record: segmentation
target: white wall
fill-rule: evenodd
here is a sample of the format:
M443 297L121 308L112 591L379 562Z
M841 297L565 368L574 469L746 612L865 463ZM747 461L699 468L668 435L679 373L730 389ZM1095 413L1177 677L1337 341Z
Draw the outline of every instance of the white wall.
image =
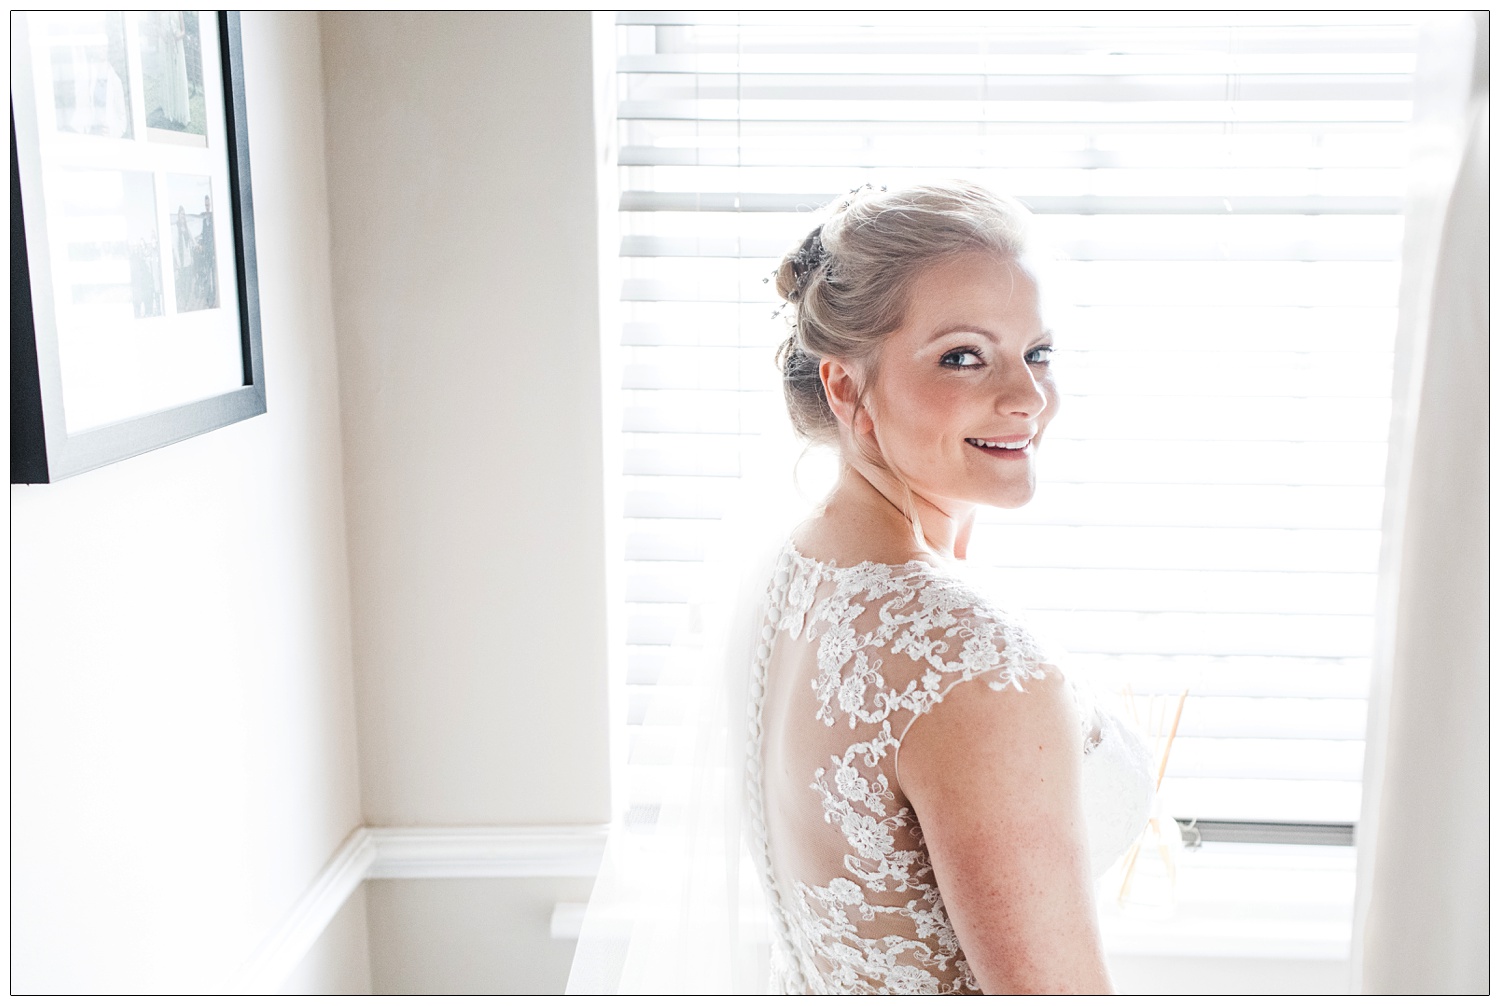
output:
M281 995L372 995L372 972L367 921L367 901L365 885L361 885L347 900L277 992Z
M329 14L323 16L334 299L338 325L364 811L372 825L503 825L601 822L609 817L606 614L596 179L590 15L577 13Z
M589 13L323 14L334 298L339 342L364 813L371 825L563 825L606 821L610 813L604 474L599 287L598 186ZM561 992L572 950L547 935L551 903L586 898L589 884L575 879L531 878L524 880L386 880L367 883L373 986L377 992Z
M373 990L378 995L560 994L564 990L576 942L550 938L550 919L556 903L586 901L593 883L590 879L526 878L375 880L367 883Z
M266 415L52 485L12 488L13 992L202 992L221 988L284 916L346 835L360 823L335 349L328 277L328 238L318 24L314 16L245 14L242 19L268 404Z

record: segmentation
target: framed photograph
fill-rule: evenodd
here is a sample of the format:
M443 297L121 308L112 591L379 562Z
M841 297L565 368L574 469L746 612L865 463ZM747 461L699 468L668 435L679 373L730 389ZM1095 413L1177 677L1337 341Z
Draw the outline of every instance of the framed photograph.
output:
M266 412L239 20L237 12L200 11L12 12L11 115L12 483L49 483Z

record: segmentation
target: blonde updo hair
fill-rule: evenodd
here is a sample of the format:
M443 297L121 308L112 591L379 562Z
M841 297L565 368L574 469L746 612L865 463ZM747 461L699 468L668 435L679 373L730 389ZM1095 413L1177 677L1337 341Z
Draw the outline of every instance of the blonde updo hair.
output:
M794 429L810 442L839 446L839 423L829 405L819 372L822 359L830 357L865 364L864 379L872 380L878 351L885 337L901 326L912 280L927 267L963 252L990 251L1003 258L1018 258L1025 253L1029 213L1022 205L968 182L946 182L889 190L864 187L829 208L826 218L782 262L775 277L778 293L787 302L791 333L778 352L786 401Z

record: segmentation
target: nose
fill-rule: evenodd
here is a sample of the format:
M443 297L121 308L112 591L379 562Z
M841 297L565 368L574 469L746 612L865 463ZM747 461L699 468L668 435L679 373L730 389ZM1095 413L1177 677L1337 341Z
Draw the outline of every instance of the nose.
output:
M1002 368L1001 385L997 393L996 409L998 414L1032 418L1041 414L1048 405L1047 392L1030 365L1020 361L1014 367Z

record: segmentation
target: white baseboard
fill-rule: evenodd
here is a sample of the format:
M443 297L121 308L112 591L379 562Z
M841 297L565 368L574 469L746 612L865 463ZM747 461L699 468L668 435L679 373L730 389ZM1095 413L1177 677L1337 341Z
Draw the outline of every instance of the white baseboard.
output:
M265 939L230 983L230 994L274 994L279 990L347 900L364 880L376 856L376 848L367 828L360 827L351 833L296 904L281 925Z
M261 943L229 985L231 994L276 994L347 900L365 879L501 878L508 877L592 877L598 872L608 831L608 825L571 826L358 828L348 837L293 908L281 925Z
M503 877L594 877L598 872L608 831L608 825L570 826L419 828L367 828L375 844L376 856L368 875L372 879L480 878Z

